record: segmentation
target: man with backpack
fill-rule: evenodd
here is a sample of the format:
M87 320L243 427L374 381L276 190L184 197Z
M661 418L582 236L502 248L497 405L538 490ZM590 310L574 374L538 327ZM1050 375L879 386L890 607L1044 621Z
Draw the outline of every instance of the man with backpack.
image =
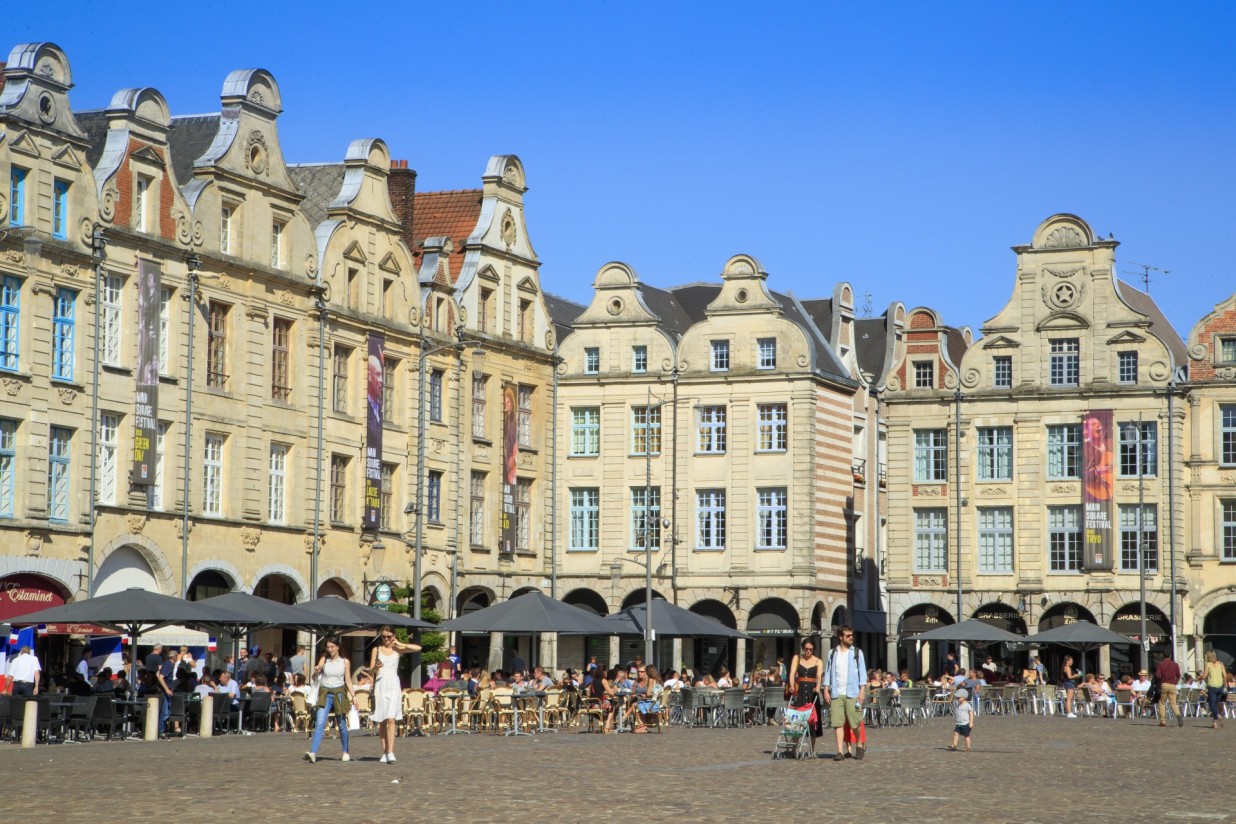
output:
M824 679L823 690L824 703L829 707L830 724L835 730L837 751L833 757L833 761L843 761L847 755L845 728L848 723L855 731L859 730L862 722L861 707L864 700L867 675L862 651L853 646L854 632L850 626L840 626L837 631L839 643L830 653ZM865 756L865 745L857 739L853 744L852 757L860 761Z

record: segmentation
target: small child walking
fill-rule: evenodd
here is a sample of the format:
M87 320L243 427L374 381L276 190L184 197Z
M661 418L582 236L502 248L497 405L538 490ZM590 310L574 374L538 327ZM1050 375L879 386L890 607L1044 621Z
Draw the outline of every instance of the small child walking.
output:
M953 733L952 744L947 748L951 751L959 751L958 740L964 738L966 752L971 751L971 736L975 715L973 706L970 704L968 691L964 689L958 689L955 694L958 701L955 711L955 719L956 725Z

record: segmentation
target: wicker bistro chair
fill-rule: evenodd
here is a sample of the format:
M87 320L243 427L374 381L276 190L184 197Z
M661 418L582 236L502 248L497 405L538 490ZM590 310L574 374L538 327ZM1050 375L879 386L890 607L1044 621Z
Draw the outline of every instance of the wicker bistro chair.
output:
M313 725L312 713L305 695L299 692L293 692L291 696L292 719L291 732L297 732L304 731L306 739L311 736Z
M602 700L587 696L581 706L578 716L577 732L603 732L604 726L604 713Z
M357 711L360 723L362 729L371 728L370 718L372 714L373 707L372 700L372 693L365 691L358 691L354 693L353 702L353 706Z
M479 692L469 704L466 711L461 714L466 718L468 726L473 730L480 731L488 728L492 709L492 689L486 689Z
M566 717L566 708L563 698L563 690L559 688L551 688L545 691L545 696L543 710L545 721L551 728L560 728L565 725Z
M421 689L409 689L404 691L401 697L403 718L401 734L409 735L417 731L421 731L428 726L430 709L427 692Z
M513 691L511 687L499 687L494 689L492 698L493 704L491 715L494 729L498 731L502 731L513 725L514 718Z

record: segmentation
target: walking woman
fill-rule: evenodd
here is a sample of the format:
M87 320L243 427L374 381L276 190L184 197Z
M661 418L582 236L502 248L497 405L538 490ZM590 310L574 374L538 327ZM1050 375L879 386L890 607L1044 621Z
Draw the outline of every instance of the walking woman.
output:
M1065 655L1062 668L1062 688L1065 692L1065 710L1067 718L1077 718L1074 709L1074 700L1078 672L1073 668L1073 658Z
M801 653L793 657L789 670L789 684L792 696L791 705L796 708L815 704L823 674L823 660L814 655L815 641L806 638L801 644ZM822 710L817 706L811 732L814 738L822 735Z
M1204 675L1209 707L1212 717L1212 729L1223 728L1223 720L1219 712L1219 708L1224 696L1228 674L1224 665L1218 660L1216 652L1212 649L1206 653Z
M402 695L398 674L398 663L400 654L420 652L422 646L398 641L392 628L385 624L379 631L379 642L372 652L369 670L376 674L373 689L373 706L371 720L378 724L383 753L380 763L395 763L394 744L397 722L402 719Z
M347 716L352 704L352 684L350 663L340 655L340 646L337 638L331 637L325 641L325 652L314 669L314 677L320 677L316 707L316 724L310 752L305 752L305 758L313 764L316 760L317 754L326 726L328 716L333 712L336 718L343 752L341 760L345 762L350 760Z

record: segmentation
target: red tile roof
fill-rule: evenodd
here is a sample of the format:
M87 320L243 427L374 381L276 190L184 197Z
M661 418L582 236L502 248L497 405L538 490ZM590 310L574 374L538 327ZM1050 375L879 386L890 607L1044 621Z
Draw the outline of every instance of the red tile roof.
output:
M450 259L452 283L458 279L462 264L462 256L459 252L465 240L475 228L481 212L482 189L469 189L433 192L417 192L414 197L412 236L414 257L419 259L421 252L420 246L426 237L448 236L453 242L455 250Z

